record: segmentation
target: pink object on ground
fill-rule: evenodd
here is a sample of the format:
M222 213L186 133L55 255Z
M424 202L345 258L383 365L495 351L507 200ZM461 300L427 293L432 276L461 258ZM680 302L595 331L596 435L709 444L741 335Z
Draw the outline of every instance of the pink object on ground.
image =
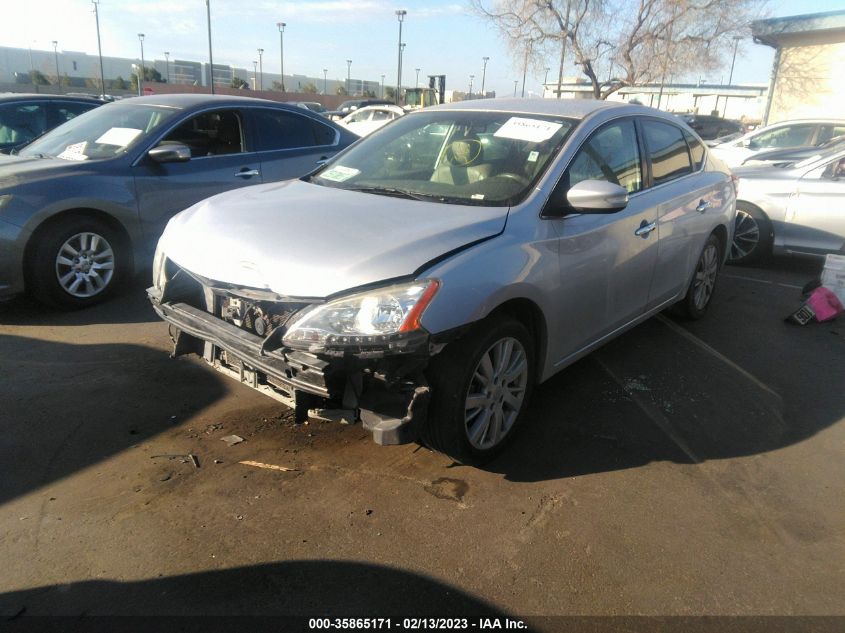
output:
M828 321L833 319L843 312L843 305L832 291L824 287L819 287L812 292L806 302L814 312L817 321L822 322Z

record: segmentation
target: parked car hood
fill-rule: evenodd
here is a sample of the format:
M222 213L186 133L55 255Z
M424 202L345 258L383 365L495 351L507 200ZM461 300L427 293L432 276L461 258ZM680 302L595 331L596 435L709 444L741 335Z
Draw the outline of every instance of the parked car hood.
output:
M88 168L81 161L77 162L54 158L46 158L26 157L7 155L0 155L0 189L5 189L24 182L31 183L43 178L52 178L60 175L80 172Z
M458 205L403 199L326 187L297 180L292 180L230 191L202 201L171 219L159 243L164 253L179 266L206 278L239 286L264 289L289 297L325 297L359 286L413 274L434 259L474 242L500 234L506 223L508 208Z

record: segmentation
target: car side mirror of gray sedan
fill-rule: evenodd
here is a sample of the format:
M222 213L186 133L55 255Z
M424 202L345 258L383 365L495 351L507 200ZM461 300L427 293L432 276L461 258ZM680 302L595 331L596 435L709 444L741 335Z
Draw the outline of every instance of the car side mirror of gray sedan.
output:
M185 145L173 143L175 144L160 145L149 150L147 154L153 160L158 163L188 162L191 158L191 149Z
M570 188L566 195L567 202L577 212L587 214L615 213L625 208L628 203L628 191L619 185L607 181L593 180L586 180L578 183Z

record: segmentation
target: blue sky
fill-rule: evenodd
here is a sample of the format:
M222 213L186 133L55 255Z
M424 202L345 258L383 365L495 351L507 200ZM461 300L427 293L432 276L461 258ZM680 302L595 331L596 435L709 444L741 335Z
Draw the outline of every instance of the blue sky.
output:
M501 95L512 94L514 79L521 79L521 65L512 60L493 28L471 12L467 0L394 1L376 0L304 0L296 2L257 0L211 0L214 55L216 62L251 68L259 47L264 48L264 72L280 71L278 21L285 21L285 71L320 76L326 67L330 78L346 78L346 59L352 59L352 77L375 80L385 73L388 86L396 81L398 26L394 10L401 7L408 11L403 30L405 48L403 80L406 85L413 83L416 67L422 68L420 75L447 74L447 89L467 90L470 74L476 75L474 89L480 89L482 56L489 56L486 85ZM207 60L205 0L100 0L100 19L104 56L140 57L137 33L145 33L145 58L163 58L163 50L171 51L171 58ZM58 40L60 49L96 53L96 34L90 0L31 0L4 3L0 32L0 45L52 50L51 40ZM733 81L767 83L772 59L772 49L748 41L740 47ZM845 0L772 0L767 9L771 17L844 9ZM539 90L543 76L528 76L527 90ZM722 74L711 73L709 80L719 81ZM566 74L578 74L574 66L569 66ZM723 74L727 81L729 59Z

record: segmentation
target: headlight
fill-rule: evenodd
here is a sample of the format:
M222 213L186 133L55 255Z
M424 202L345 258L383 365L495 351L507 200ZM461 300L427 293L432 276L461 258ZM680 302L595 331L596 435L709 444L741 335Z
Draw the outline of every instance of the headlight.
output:
M160 290L162 290L166 284L166 266L165 268L166 256L162 249L157 245L153 261L152 276L152 282L154 287Z
M402 348L412 333L421 330L420 319L423 312L435 295L440 285L437 280L422 280L368 291L342 298L314 307L294 321L283 338L283 343L290 347L319 351L328 347L376 347L394 349Z

